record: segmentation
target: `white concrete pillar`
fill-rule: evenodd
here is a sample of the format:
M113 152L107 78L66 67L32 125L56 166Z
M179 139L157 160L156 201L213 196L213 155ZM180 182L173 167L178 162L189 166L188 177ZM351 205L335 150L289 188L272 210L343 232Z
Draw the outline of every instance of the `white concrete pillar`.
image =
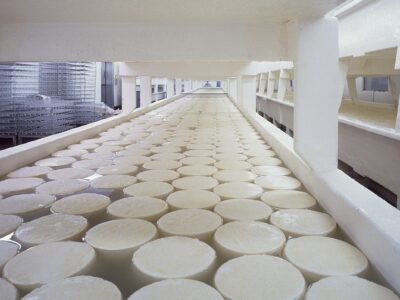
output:
M136 77L126 76L122 76L121 79L122 88L121 94L122 92L122 112L125 113L129 113L133 111L136 107Z
M347 83L348 87L349 95L352 101L356 101L358 99L357 94L356 77L348 77L347 79Z
M290 74L289 70L283 69L280 72L279 76L278 89L277 95L277 99L281 100L285 100L284 99L286 95L286 92L289 86L290 82Z
M167 98L170 98L174 96L175 95L174 88L174 80L172 79L167 79Z
M250 113L255 113L256 111L256 86L257 82L256 80L256 76L239 76L237 82L237 94L238 104L242 106L244 109Z
M237 82L236 78L230 78L229 81L229 95L236 103L237 101Z
M184 83L184 92L189 92L191 89L191 81L189 80L185 80Z
M182 93L182 80L180 79L175 79L175 82L176 94L179 95Z
M101 62L96 62L95 65L96 74L95 77L95 102L97 103L101 103L102 93L102 84L101 82L102 72L101 68L102 64Z
M267 81L267 74L261 73L260 75L259 84L259 88L258 92L261 94L265 94L265 90Z
M278 78L278 73L275 71L273 71L268 73L267 89L266 96L268 97L272 97L274 92L275 84L275 82Z
M323 172L337 169L338 149L338 110L341 102L345 80L346 70L344 66L339 63L338 34L338 23L336 18L320 18L314 19L299 20L296 28L296 32L295 73L294 79L296 83L295 91L294 122L294 150L317 172Z
M146 107L151 104L152 91L151 78L152 77L146 76L140 76L140 107Z

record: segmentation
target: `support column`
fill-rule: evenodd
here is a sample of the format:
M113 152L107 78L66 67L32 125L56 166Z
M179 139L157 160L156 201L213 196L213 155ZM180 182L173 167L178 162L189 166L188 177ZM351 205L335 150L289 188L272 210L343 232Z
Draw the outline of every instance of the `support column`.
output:
M236 103L237 101L237 82L236 78L230 78L229 81L229 95Z
M348 87L349 95L352 101L356 101L358 99L357 95L356 78L357 77L348 77L347 79L347 83Z
M261 94L265 94L265 90L267 81L267 74L261 73L260 76L259 87L259 91L257 91Z
M174 90L174 80L172 79L167 79L166 86L167 84L167 98L171 98L172 97L175 95Z
M283 69L280 72L279 78L278 87L277 99L282 100L285 98L287 89L289 85L290 78L290 74L289 70Z
M295 57L295 79L296 85L295 92L294 121L294 150L317 172L324 172L337 169L338 151L338 110L341 102L345 80L346 70L345 66L339 63L338 34L338 21L334 18L320 18L316 19L299 20L296 29L297 39Z
M121 77L122 91L122 112L125 113L129 113L133 111L136 107L136 77L127 76L123 76Z
M184 92L189 92L191 89L191 81L189 80L185 80L184 83Z
M255 113L256 111L256 86L257 82L256 80L256 76L239 76L237 82L237 93L238 104L242 106L247 112L251 113Z
M151 104L152 91L151 78L152 77L146 76L140 76L140 107L146 107Z
M182 80L180 79L175 79L176 91L176 95L180 95L182 92Z
M274 92L275 85L275 81L279 78L277 78L278 76L276 71L271 71L273 72L269 72L268 75L267 89L266 96L268 97L272 97Z

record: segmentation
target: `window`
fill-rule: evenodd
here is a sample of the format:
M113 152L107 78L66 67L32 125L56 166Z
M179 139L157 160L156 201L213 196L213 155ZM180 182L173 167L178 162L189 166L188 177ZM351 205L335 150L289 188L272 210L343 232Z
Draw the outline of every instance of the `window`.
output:
M364 77L363 80L363 90L366 91L372 91L387 92L388 90L388 77Z

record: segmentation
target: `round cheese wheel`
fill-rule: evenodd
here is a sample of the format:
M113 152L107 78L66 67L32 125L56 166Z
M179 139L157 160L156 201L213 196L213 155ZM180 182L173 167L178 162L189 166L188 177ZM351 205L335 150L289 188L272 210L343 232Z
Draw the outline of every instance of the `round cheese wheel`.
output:
M263 191L263 189L257 185L251 183L243 182L230 182L224 183L219 185L214 188L214 192L221 196L223 199L236 198L250 198L254 199L260 197Z
M0 194L9 194L18 192L22 192L31 190L40 185L44 182L44 180L40 178L10 178L12 179L7 179L0 181Z
M1 278L0 279L0 294L2 298L0 299L5 300L18 300L19 298L19 294L17 288L6 280Z
M133 269L135 274L135 278L143 285L164 279L175 279L179 278L194 279L202 281L207 280L212 273L216 260L216 254L214 250L205 243L195 239L184 237L179 237L175 236L155 240L140 247L133 255Z
M20 249L20 247L17 243L9 241L0 240L0 274L5 264L13 257L17 254Z
M45 284L55 282L64 278L80 274L86 274L91 271L95 260L95 251L91 246L85 243L68 241L57 242L38 245L20 253L7 262L3 270L3 276L19 289L25 292L29 292Z
M190 150L183 152L183 154L189 157L211 157L216 154L216 152L211 150Z
M245 155L237 153L218 153L214 156L213 157L214 159L222 161L228 160L229 161L236 161L234 160L240 161L244 161L248 159L249 158Z
M171 160L156 160L154 161L150 161L143 164L143 168L146 169L150 170L163 169L173 170L178 168L182 166L182 163L177 161Z
M290 170L284 167L278 166L256 166L251 169L251 171L254 173L260 176L266 176L270 175L275 176L281 176L288 175L292 172Z
M117 156L136 156L138 155L143 156L147 156L151 153L149 150L143 149L133 148L130 148L123 150L116 153Z
M212 150L216 147L215 146L211 144L201 143L203 144L197 143L193 144L193 143L191 144L187 144L186 147L189 150Z
M211 238L217 228L222 225L222 218L218 214L202 209L183 209L168 213L161 217L157 222L157 226L162 234L168 236L183 236L195 238L206 241Z
M128 187L123 190L126 195L133 196L146 196L160 198L164 198L168 196L174 189L172 185L164 182L147 181L149 182L142 182L134 184Z
M224 161L219 161L214 164L215 167L222 170L250 170L252 166L251 164L245 161L231 160L222 160Z
M81 159L86 160L109 160L113 158L114 154L111 152L107 153L87 153L81 156Z
M350 244L340 240L328 237L314 236L303 236L288 240L283 252L285 257L288 260L299 269L310 283L329 276L350 275L364 275L368 268L368 260L362 252Z
M321 299L328 300L344 299L361 300L398 300L400 299L394 292L387 288L365 279L354 276L334 276L325 278L311 285L306 294L305 300L317 300Z
M188 166L184 166L176 170L179 174L186 176L210 176L217 172L219 170L218 169L212 166L204 165L192 165Z
M153 222L157 220L168 211L168 206L166 202L162 200L155 198L144 196L138 196L136 197L129 197L118 200L109 205L107 209L107 214L112 218L133 218L144 219Z
M276 155L275 152L274 152L270 150L254 148L251 148L243 152L243 154L252 157L272 157Z
M292 190L297 189L301 187L301 182L299 181L295 178L287 176L262 176L255 179L254 182L258 185L266 189L275 190Z
M167 279L151 284L140 289L130 296L127 300L151 300L155 299L172 300L182 299L201 300L223 300L223 297L215 289L208 285L202 282L196 280L186 279Z
M213 175L214 178L221 182L246 182L253 181L256 177L257 176L253 173L248 171L242 170L222 170L220 171L219 171Z
M96 173L92 170L80 168L61 168L63 169L59 169L49 172L47 175L48 178L52 180L71 179L83 179L91 176L95 174Z
M137 182L137 180L134 176L124 175L107 175L100 177L96 178L91 181L91 185L93 188L108 189L120 189L131 185Z
M80 179L64 179L62 180L49 181L41 185L36 188L36 192L42 194L59 195L63 195L72 194L83 190L89 187L89 183L87 181Z
M152 160L151 159L150 157L137 155L135 156L124 156L115 158L114 161L115 164L120 164L125 165L123 164L130 165L141 165Z
M0 213L0 238L1 238L13 232L22 224L23 220L21 217L13 215L1 215Z
M336 223L334 219L326 213L318 212L306 209L285 209L274 212L271 216L270 219L271 224L276 226L285 232L285 234L292 237L296 237L305 235L309 236L314 235L326 236L333 235L336 230Z
M115 164L97 169L96 173L103 175L135 175L138 170L138 167L133 165L119 164Z
M183 190L192 189L202 189L206 190L211 189L217 186L219 182L215 179L211 177L201 176L187 176L189 177L184 177L177 179L172 182L172 184L175 188Z
M180 153L158 153L151 156L150 157L151 159L156 160L180 160L186 157L184 155Z
M99 145L94 143L84 143L80 144L74 144L69 146L68 149L77 150L91 150L96 148L100 146Z
M243 199L229 199L231 200L226 200L219 203L215 206L214 211L218 214L223 218L224 222L237 221L266 221L272 213L272 209L267 205L262 202L257 200Z
M279 159L274 157L262 156L254 156L256 157L252 157L246 161L255 166L278 166L282 164L282 161Z
M208 157L186 157L182 159L181 158L180 162L185 165L210 165L215 163L216 161L215 159Z
M277 257L266 255L247 255L230 260L222 265L217 271L215 277L215 285L218 291L227 299L237 300L242 299L262 300L267 299L273 299L286 300L301 299L305 291L306 285L305 281L301 273L287 261Z
M78 240L83 234L87 227L87 221L84 217L71 215L59 214L54 214L46 216L22 224L15 232L15 237L20 243L26 247L34 246L40 244L68 240Z
M317 203L316 199L309 194L305 192L300 191L284 190L276 190L274 191L269 191L264 193L261 198L264 202L276 209L289 209L291 208L296 209L300 209L313 208Z
M52 158L48 158L40 160L34 163L37 166L55 167L59 167L69 165L77 161L76 160L76 159L72 157L50 157Z
M204 190L181 190L183 191L178 191L170 194L167 198L167 202L172 209L186 209L190 208L207 209L211 209L221 200L219 196L212 192Z
M42 213L48 212L48 208L56 199L53 195L37 194L20 194L18 195L11 196L0 201L0 214L17 215L26 219L31 217L38 216Z
M44 166L27 166L29 167L24 167L16 170L8 174L7 177L14 178L15 178L38 177L43 176L52 171L52 168Z
M173 146L161 146L157 147L154 147L150 148L150 152L155 153L174 153L181 152L182 150L182 148Z
M215 148L215 151L218 153L234 153L239 154L244 152L243 148L239 147L232 147L226 146L224 147L219 147Z
M176 179L179 178L179 173L172 170L147 170L137 174L137 178L141 181L150 181L167 182L171 182Z
M122 300L122 296L120 291L113 283L97 277L87 276L76 276L54 282L43 286L33 291L24 297L23 300L51 300L56 299L60 300L81 299L111 300Z
M75 162L72 165L73 168L94 169L92 170L96 169L110 165L111 165L112 161L111 160L103 159L86 159Z
M61 150L53 153L52 156L57 157L78 157L82 156L82 155L87 153L87 150L76 150L68 149L66 150Z
M120 151L124 149L125 148L121 146L111 145L103 145L94 149L94 152L99 153L115 152Z

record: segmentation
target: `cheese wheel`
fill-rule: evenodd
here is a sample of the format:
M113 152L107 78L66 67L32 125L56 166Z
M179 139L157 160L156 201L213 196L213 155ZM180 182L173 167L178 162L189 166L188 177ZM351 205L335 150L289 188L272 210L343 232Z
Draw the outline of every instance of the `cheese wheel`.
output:
M206 190L211 189L217 186L219 182L215 179L211 177L201 176L187 176L189 177L184 177L177 179L172 182L172 184L175 188L183 190L192 189L202 189Z
M22 217L26 220L40 215L47 212L49 207L56 199L53 195L37 194L20 194L18 195L11 196L0 201L0 214L15 215Z
M155 198L144 196L139 196L135 197L129 197L118 200L109 205L107 209L107 213L112 219L119 218L133 218L144 219L153 222L163 215L168 211L168 206L166 202L162 200Z
M20 192L29 191L40 185L44 182L44 180L40 178L10 178L12 179L7 179L0 181L0 194L10 194Z
M278 166L256 166L251 169L251 171L254 173L260 176L266 176L270 175L275 176L281 176L288 175L292 172L290 170L284 167Z
M184 155L180 153L158 153L151 156L150 157L151 159L156 160L180 160L186 157Z
M365 275L368 268L368 260L362 252L350 244L340 240L328 237L314 236L303 236L298 238L290 239L287 243L283 252L284 256L288 260L300 270L309 282L313 282L328 276L351 275Z
M143 149L132 148L128 148L128 149L123 150L116 153L117 156L136 156L138 155L143 156L147 156L151 153L149 150Z
M208 157L186 157L182 159L181 158L180 162L185 165L210 165L215 163L216 161L215 159Z
M287 261L277 257L266 255L247 255L230 260L222 265L217 271L215 277L215 285L217 289L225 298L234 300L245 299L259 300L272 299L286 300L301 299L305 291L306 283L301 273Z
M209 240L212 236L217 228L222 225L222 218L218 214L202 209L183 209L168 213L161 217L157 222L157 226L162 234L166 236L183 236L195 238L205 241Z
M216 154L216 152L211 150L190 150L183 152L183 154L189 157L211 157Z
M38 177L43 176L52 171L52 168L44 166L27 166L29 167L25 167L15 170L7 175L7 177L14 178L15 178Z
M299 181L295 178L287 176L262 176L255 179L254 182L258 185L266 189L273 190L292 190L297 189L301 187L301 182Z
M221 196L221 198L225 199L234 198L250 198L255 199L260 197L263 191L263 189L257 185L251 183L243 182L230 182L224 183L219 185L214 188L214 192Z
M186 279L168 279L166 280L160 281L146 286L140 289L130 296L127 300L152 300L156 299L171 300L183 299L200 300L223 300L223 297L212 287L202 282L196 280Z
M179 174L186 176L210 176L217 172L219 170L218 169L212 166L204 165L192 165L188 166L184 166L176 170Z
M176 279L180 278L193 279L204 281L208 279L211 275L215 265L216 259L216 254L214 250L205 243L195 239L184 237L179 237L175 236L155 240L140 247L133 255L133 268L136 279L140 285L146 285L164 279Z
M88 225L87 221L84 217L71 215L59 214L54 214L42 217L29 222L24 223L16 229L15 235L16 239L25 247L31 247L39 244L69 240L77 240L81 238Z
M277 190L273 191L269 191L264 193L261 197L262 201L266 203L272 207L278 209L291 209L289 208L298 209L302 209L311 208L315 207L317 202L316 199L309 194L305 192L300 191L284 190Z
M52 213L58 213L72 215L79 215L90 219L98 216L105 212L107 207L111 202L110 198L106 196L100 194L92 193L82 193L74 195L68 196L61 199L52 204L51 209Z
M21 299L26 300L35 300L39 299L44 300L51 300L55 299L59 300L82 299L111 300L122 300L122 296L120 291L113 283L97 277L87 276L76 276L57 281L43 286L33 291Z
M216 147L214 145L205 143L190 143L192 144L187 144L186 147L189 150L212 150Z
M86 160L108 160L112 159L114 154L110 152L108 153L87 153L81 156L81 159Z
M133 156L132 155L130 156L124 156L115 158L114 161L115 164L137 165L141 165L152 160L151 159L150 157L137 155Z
M76 160L76 159L72 157L50 157L52 158L48 158L40 160L34 163L37 166L55 167L59 167L69 165L77 161Z
M17 288L6 280L2 278L0 278L0 291L1 299L4 300L18 300L19 298L19 296Z
M95 174L96 173L92 170L80 168L61 168L63 169L59 169L49 172L47 175L48 178L52 180L71 179L83 179L91 176Z
M135 175L138 170L138 167L133 165L119 164L114 164L108 166L97 169L96 173L103 175Z
M181 152L182 150L182 148L173 146L170 146L166 145L168 146L164 146L154 147L150 148L150 152L155 153L174 153Z
M111 160L103 159L86 159L75 162L72 165L73 168L94 169L92 170L96 169L110 165L111 165L112 161Z
M17 243L9 241L0 240L0 274L5 264L13 257L17 254L20 248L20 247ZM1 296L1 292L0 294Z
M160 198L164 198L168 196L174 189L172 185L164 182L147 181L149 182L142 182L134 184L128 187L123 190L126 195L133 196L146 196Z
M306 294L305 300L317 300L321 299L328 300L344 299L361 300L398 300L400 299L394 292L387 288L365 279L354 276L335 276L325 278L311 285Z
M80 179L62 179L64 180L60 180L50 181L45 183L41 185L36 188L36 192L42 194L56 195L56 196L60 195L64 195L76 193L89 187L89 183L87 181Z
M224 146L226 147L221 146L223 147L218 147L214 149L217 153L234 153L238 154L243 153L244 149L240 147Z
M82 155L87 153L87 150L76 150L68 149L66 150L61 150L53 153L52 156L57 157L78 157L82 156Z
M143 164L143 168L146 169L151 170L160 169L164 169L173 170L178 168L182 166L182 163L177 161L171 160L157 160L153 161L150 161Z
M231 200L226 200L219 203L215 206L214 211L218 214L223 218L224 222L237 221L266 221L272 213L272 209L267 205L260 201L247 199L229 199Z
M137 180L134 176L124 175L104 175L106 176L99 177L92 180L90 185L94 188L105 189L120 189L131 185L137 182Z
M252 157L272 157L276 155L275 152L274 152L270 150L254 148L251 148L243 152L243 154Z
M229 160L223 160L215 163L214 166L222 170L250 170L252 166L251 164L245 161Z
M234 161L236 160L240 161L244 161L248 159L249 158L245 155L237 153L218 153L214 156L213 157L214 159L223 161L225 160Z
M78 242L66 241L62 242L48 243L36 246L20 253L7 262L3 270L3 276L19 289L25 292L29 292L45 284L55 282L64 278L81 274L86 274L91 271L95 260L95 251L89 244Z
M330 236L334 234L336 230L336 223L334 219L326 213L318 212L306 209L284 209L275 212L271 215L270 220L271 224L276 226L285 232L285 234L292 237L296 237L305 235L309 236L314 235L326 236Z
M80 144L75 144L68 146L68 149L77 150L91 150L96 148L100 146L99 145L94 143L84 143Z
M172 170L148 170L142 172L137 175L137 178L141 181L150 181L167 182L171 182L176 179L179 178L179 173Z
M278 166L282 164L282 161L279 159L274 157L262 156L254 156L256 157L252 157L246 161L255 166Z
M125 148L121 146L111 145L103 145L94 149L94 152L99 153L115 152L120 151L124 149Z
M22 224L23 220L21 217L13 215L1 215L0 213L0 238L1 238L13 232Z
M166 201L172 209L186 209L190 208L207 209L211 209L221 200L219 196L212 192L204 190L197 190L191 189L193 190L185 190L179 191L172 193L168 196Z
M241 170L220 170L212 176L220 182L247 182L252 181L257 177L252 172Z

